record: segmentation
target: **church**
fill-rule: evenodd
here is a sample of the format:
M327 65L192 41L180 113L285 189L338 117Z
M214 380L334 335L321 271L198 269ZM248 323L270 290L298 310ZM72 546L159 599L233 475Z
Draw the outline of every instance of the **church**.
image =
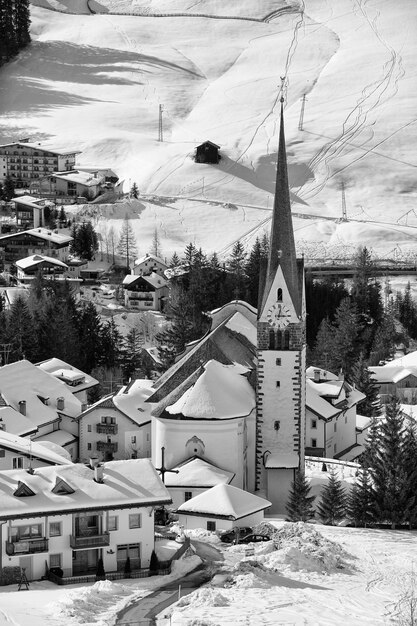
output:
M270 513L284 513L290 485L298 468L304 468L305 422L305 354L306 350L304 270L303 261L296 258L288 179L284 128L283 101L281 97L281 113L275 195L273 208L268 265L264 278L258 311L244 301L233 301L210 313L211 328L202 339L189 345L174 365L155 382L152 395L146 401L155 404L152 413L152 458L154 465L165 469L165 483L168 488L183 489L187 500L216 483L216 479L264 497L272 503Z

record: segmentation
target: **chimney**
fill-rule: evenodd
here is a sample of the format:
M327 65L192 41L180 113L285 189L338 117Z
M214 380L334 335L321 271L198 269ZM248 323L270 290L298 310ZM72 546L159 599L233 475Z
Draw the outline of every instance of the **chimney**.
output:
M19 406L19 410L22 415L26 416L26 401L24 400L20 400L18 404Z
M103 483L104 481L104 466L101 464L99 464L95 466L94 471L94 481L97 483Z
M57 410L62 411L63 409L64 411L65 405L64 397L58 397L57 400Z
M94 457L90 457L89 464L91 468L91 469L95 469L98 466L99 462L99 458L95 456Z
M320 371L319 369L315 369L314 372L314 382L320 382Z

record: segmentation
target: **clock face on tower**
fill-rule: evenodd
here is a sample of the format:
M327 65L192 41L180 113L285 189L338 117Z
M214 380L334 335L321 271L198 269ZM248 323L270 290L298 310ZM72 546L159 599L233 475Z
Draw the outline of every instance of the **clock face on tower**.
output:
M291 317L291 311L284 305L280 303L276 303L269 308L267 315L267 320L269 324L273 327L277 329L283 329L289 324Z

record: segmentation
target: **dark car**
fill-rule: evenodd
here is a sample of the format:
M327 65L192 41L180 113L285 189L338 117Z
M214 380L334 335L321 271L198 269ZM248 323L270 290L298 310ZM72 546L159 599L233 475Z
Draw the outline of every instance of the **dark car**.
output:
M270 541L270 537L266 535L256 534L249 534L247 535L239 538L238 543L245 543L259 542Z
M237 537L243 537L253 532L251 527L244 527L240 528L236 527L228 531L223 532L220 536L221 541L227 543L234 543Z

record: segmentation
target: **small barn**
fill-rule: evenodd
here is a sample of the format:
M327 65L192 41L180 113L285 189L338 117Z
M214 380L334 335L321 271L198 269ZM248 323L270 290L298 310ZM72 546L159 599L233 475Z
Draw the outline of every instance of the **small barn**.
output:
M220 146L217 145L212 142L208 140L196 147L195 162L199 163L203 163L216 164L220 161L221 157L219 153Z

